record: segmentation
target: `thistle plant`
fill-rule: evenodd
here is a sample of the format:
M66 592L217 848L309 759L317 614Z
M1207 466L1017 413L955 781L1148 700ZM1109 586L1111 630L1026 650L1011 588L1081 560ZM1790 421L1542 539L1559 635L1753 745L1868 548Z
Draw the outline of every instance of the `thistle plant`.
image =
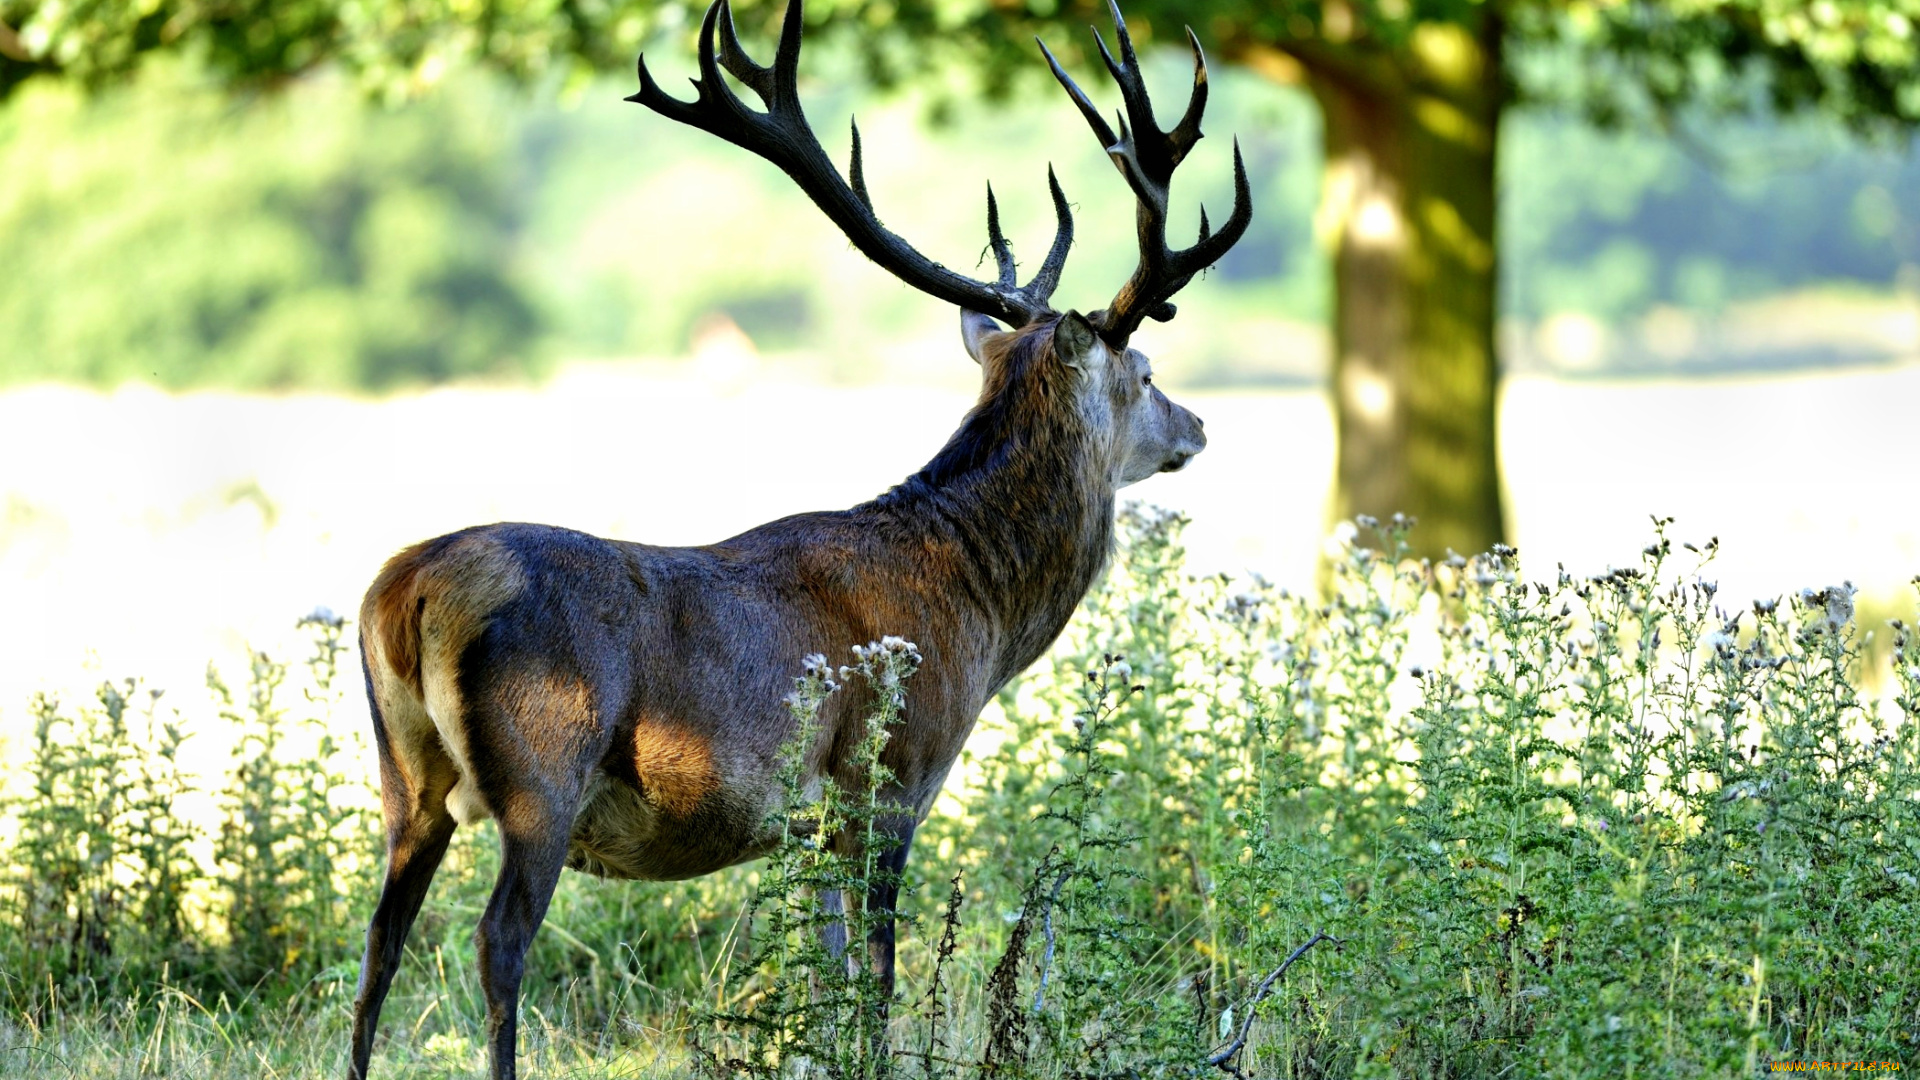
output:
M812 656L789 698L797 735L783 753L767 860L692 883L612 883L565 876L529 961L554 989L526 1002L532 1068L565 1075L966 1078L1746 1075L1809 1060L1912 1065L1920 1044L1920 641L1910 617L1871 626L1874 605L1843 582L1732 604L1712 579L1718 542L1685 543L1666 518L1621 565L1580 574L1507 547L1427 562L1407 557L1407 518L1355 522L1314 590L1184 571L1178 514L1125 513L1113 568L1047 661L1002 694L919 839L913 872L949 886L942 893L887 876L897 816L883 762L917 658L904 640L861 646L844 666ZM256 655L219 706L242 738L231 774L203 781L179 763L190 733L220 728L135 683L113 682L78 707L42 697L0 837L0 1026L8 1076L115 1076L187 1061L211 1077L334 1072L341 998L378 864L367 774L352 769L360 708L335 676L349 646L343 622L318 614L306 666ZM469 1066L485 1021L467 934L498 859L486 826L459 832L417 930L394 1055L436 1075ZM877 884L900 889L907 933L916 915L939 931L899 949L899 995L885 995L862 947L883 914L863 902ZM809 784L802 765L828 708L859 718L842 783ZM1891 672L1877 701L1863 671L1866 633L1880 633ZM223 814L203 822L189 808L212 795Z
M236 692L211 664L206 678L221 717L238 731L231 780L223 796L224 816L214 852L225 890L233 989L239 990L270 973L312 975L357 956L360 931L353 926L375 879L374 826L364 783L349 776L348 747L333 732L331 717L342 696L337 685L345 621L322 608L297 624L309 633L312 651L306 659L305 715L293 716L283 694L289 667L261 651L251 653L245 686Z
M185 735L158 710L159 693L146 693L137 681L101 682L92 703L70 713L57 698L43 694L35 698L32 752L26 767L31 787L6 806L16 826L1 893L12 910L0 933L0 954L6 957L4 994L14 1007L38 1016L62 1001L104 1000L157 974L184 949L188 877L183 871L194 829L175 814L174 800L186 787L177 755ZM141 754L136 739L142 733L150 753ZM144 718L133 709L144 698Z
M758 986L751 1011L714 1011L702 1017L720 1030L741 1033L730 1045L698 1044L705 1066L717 1075L781 1076L799 1074L854 1080L893 1075L894 1064L887 1026L892 1003L876 972L863 956L867 937L897 915L871 907L866 899L875 886L903 884L883 859L899 842L887 828L889 820L913 811L889 805L882 796L894 778L881 757L902 715L906 683L922 661L915 645L890 635L875 643L853 647L854 663L834 668L821 653L808 656L787 702L796 729L781 748L777 775L781 798L768 824L780 835L751 896L746 917L757 945L742 957L733 979ZM849 790L828 775L809 785L805 765L821 735L820 712L831 696L858 685L870 695L851 763L858 782Z

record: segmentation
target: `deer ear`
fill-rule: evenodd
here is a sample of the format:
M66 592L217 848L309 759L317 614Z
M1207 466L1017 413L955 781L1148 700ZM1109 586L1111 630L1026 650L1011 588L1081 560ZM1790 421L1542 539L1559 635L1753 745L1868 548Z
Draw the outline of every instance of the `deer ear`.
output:
M1053 337L1055 354L1067 365L1083 372L1088 370L1091 360L1099 346L1099 339L1089 321L1077 311L1070 310L1059 319Z
M961 313L961 330L965 347L968 354L976 363L983 363L983 351L985 339L992 334L1004 332L1002 326L990 316L962 308Z

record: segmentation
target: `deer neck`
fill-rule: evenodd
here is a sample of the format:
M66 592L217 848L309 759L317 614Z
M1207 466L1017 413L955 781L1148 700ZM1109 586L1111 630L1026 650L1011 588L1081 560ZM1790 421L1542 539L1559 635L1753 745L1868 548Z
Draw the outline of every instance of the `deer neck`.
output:
M942 450L925 468L870 505L878 511L916 518L907 535L938 537L946 554L926 572L952 578L942 588L979 610L994 626L1001 644L996 684L1030 665L1055 639L1106 565L1113 538L1115 487L1097 435L1080 416L1044 406L1049 395L1029 387L1025 402L984 398Z

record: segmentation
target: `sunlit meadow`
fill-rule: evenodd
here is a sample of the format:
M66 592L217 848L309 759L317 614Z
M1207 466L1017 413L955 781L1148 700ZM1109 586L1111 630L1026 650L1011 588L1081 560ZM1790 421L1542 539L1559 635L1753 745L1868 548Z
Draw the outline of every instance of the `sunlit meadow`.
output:
M569 874L534 950L522 1050L539 1076L1751 1076L1769 1063L1850 1059L1920 1066L1920 309L1911 276L1893 291L1715 295L1710 312L1631 292L1652 255L1550 265L1542 225L1563 189L1518 190L1500 449L1517 553L1395 559L1396 523L1327 521L1332 425L1300 101L1257 101L1220 123L1246 132L1278 270L1196 287L1180 320L1135 342L1155 357L1157 380L1206 419L1210 444L1189 468L1129 493L1168 510L1128 512L1114 568L1050 658L990 708L909 866L902 990L883 1039L874 986L822 962L804 888L864 869L791 842L774 859L693 883L600 883ZM380 867L365 710L351 621L362 589L394 550L480 521L535 520L654 543L704 543L793 511L851 505L917 470L957 424L977 388L950 319L913 306L819 222L760 245L752 222L813 219L689 142L634 179L555 165L554 191L526 212L563 359L436 388L371 395L161 390L138 377L114 390L32 382L0 390L0 1076L301 1078L342 1070L358 945ZM154 153L188 144L206 176L245 178L248 147L289 162L307 129L336 133L313 157L356 161L325 86L251 116L246 139L213 140L225 103L187 97L171 125L50 95L21 102L14 118L58 151L47 187L76 185L122 212L100 225L193 234L229 211L217 184L186 207L134 198L122 158L134 133ZM470 932L493 877L488 827L465 830L430 899L382 1030L379 1074L420 1078L476 1075L484 1014ZM956 251L978 242L977 182L990 173L1020 228L1044 214L1040 186L1003 176L956 149L992 128L962 115L959 131L915 143L922 101L863 123L875 145L912 146L873 181L882 204ZM496 160L514 123L496 96L450 97L430 119L473 161ZM1085 220L1124 219L1126 194L1078 132L1061 164ZM911 678L903 646L794 671L801 704L842 679ZM1518 130L1529 174L1579 182L1577 130ZM134 355L139 323L81 267L60 286ZM1128 236L1094 233L1068 288L1126 262ZM277 339L297 359L342 309L292 313ZM576 161L621 144L599 113L570 135ZM859 791L795 813L861 828ZM1906 229L1887 185L1853 201ZM662 216L659 207L707 198L732 210ZM779 320L809 310L812 335L782 340ZM226 258L202 248L195 266L224 281Z

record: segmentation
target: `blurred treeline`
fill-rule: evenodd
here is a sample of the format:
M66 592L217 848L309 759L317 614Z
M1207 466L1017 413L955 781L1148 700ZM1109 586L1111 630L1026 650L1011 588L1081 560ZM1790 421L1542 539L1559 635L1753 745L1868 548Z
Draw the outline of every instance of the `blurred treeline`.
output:
M618 101L629 88L613 81L530 95L467 72L402 107L372 105L347 80L313 76L279 94L238 100L178 61L153 66L136 87L87 98L68 85L28 85L0 114L0 381L373 390L474 377L534 378L559 358L680 355L715 312L727 315L763 348L815 353L840 375L862 372L890 343L947 329L951 314L870 269L779 174L726 145ZM1616 325L1669 305L1709 317L1738 302L1829 285L1859 293L1920 292L1920 155L1912 147L1865 145L1821 124L1717 126L1679 138L1601 132L1571 117L1533 111L1510 118L1501 132L1503 314L1521 325L1573 311ZM809 57L808 109L829 148L845 148L845 115L861 115L871 181L883 220L942 261L971 267L983 242L981 186L990 178L1009 213L1017 248L1035 258L1047 232L1043 162L1057 163L1081 225L1061 298L1082 308L1102 304L1133 263L1129 197L1063 98L1038 92L1004 107L973 106L957 81L904 97L857 92L853 63L825 48ZM1211 315L1174 324L1190 381L1304 381L1319 376L1329 283L1315 231L1320 159L1317 113L1303 94L1232 70L1220 72L1204 153L1225 156L1228 133L1239 135L1255 182L1255 229L1182 308ZM1193 170L1211 188L1175 194L1189 219L1198 200L1225 209L1225 168ZM1176 85L1182 60L1161 56L1162 75Z

